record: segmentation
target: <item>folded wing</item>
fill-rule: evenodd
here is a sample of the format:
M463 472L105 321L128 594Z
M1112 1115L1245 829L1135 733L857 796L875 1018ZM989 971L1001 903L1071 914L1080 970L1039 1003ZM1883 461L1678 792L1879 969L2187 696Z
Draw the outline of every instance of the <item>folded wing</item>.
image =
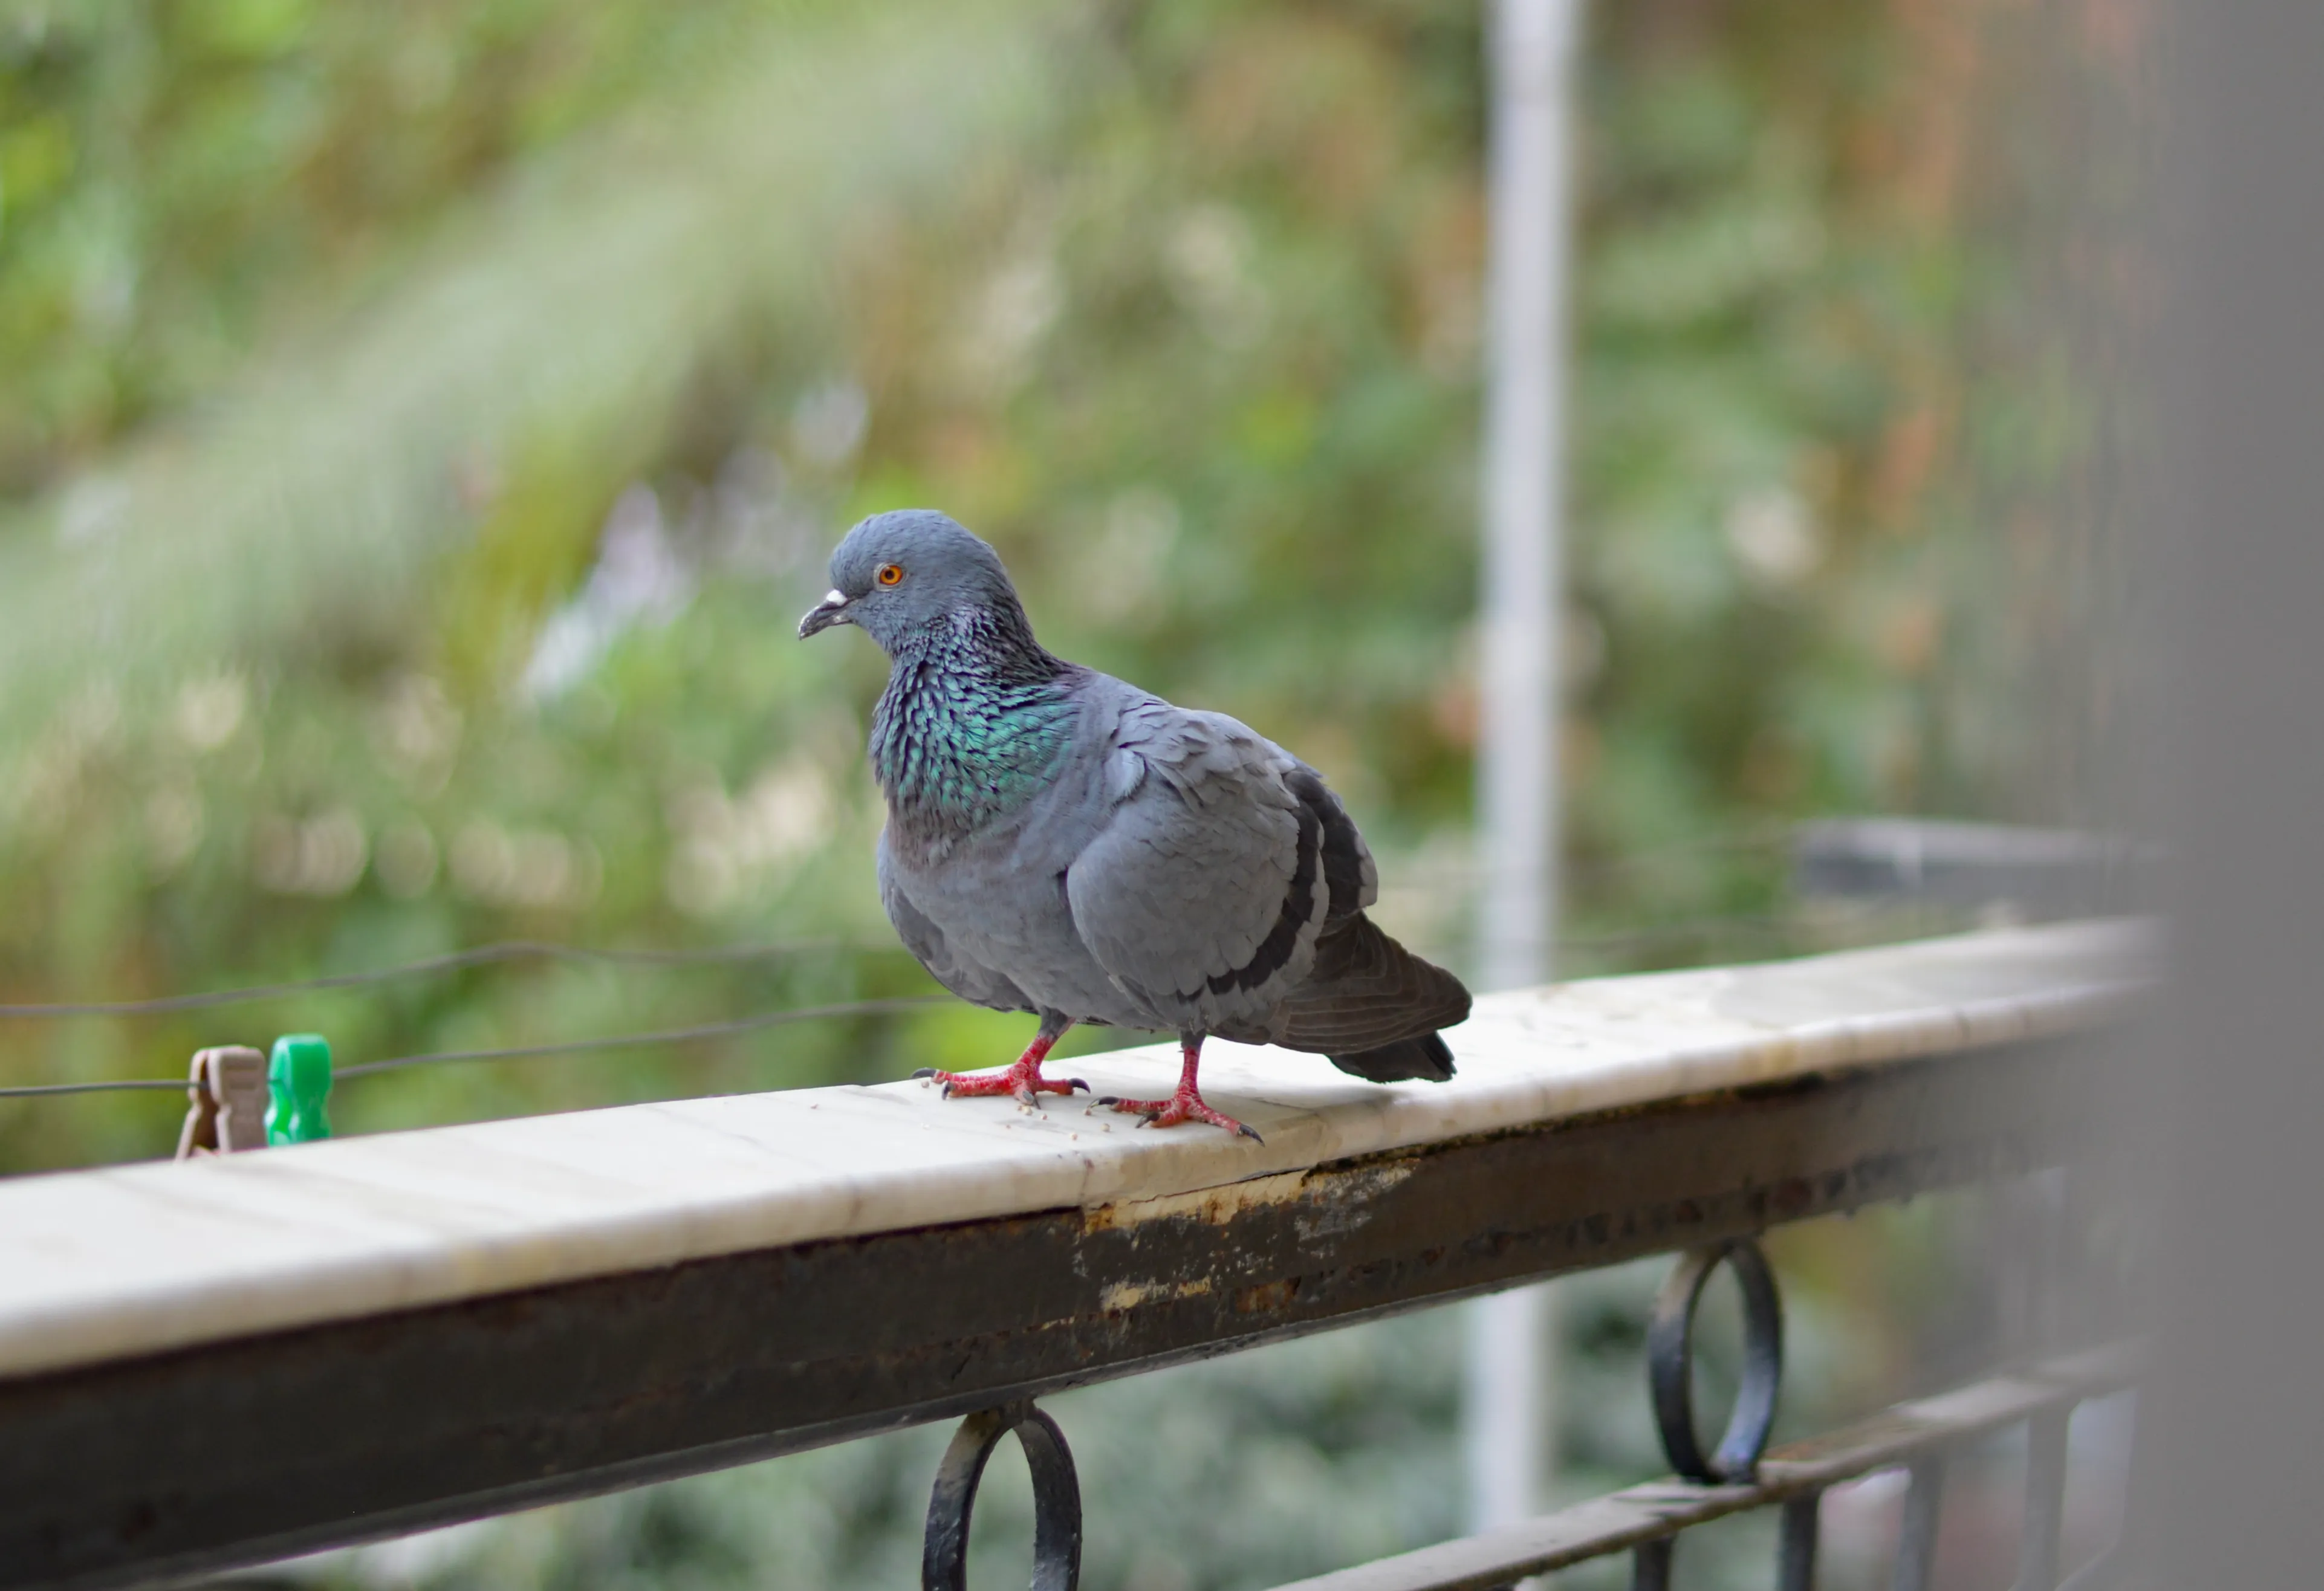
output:
M1076 930L1106 973L1175 1026L1231 1036L1268 1037L1273 1013L1309 969L1333 892L1325 865L1323 819L1290 787L1290 777L1308 770L1279 748L1224 715L1185 712L1149 699L1126 713L1109 768L1110 820L1068 869L1065 891Z

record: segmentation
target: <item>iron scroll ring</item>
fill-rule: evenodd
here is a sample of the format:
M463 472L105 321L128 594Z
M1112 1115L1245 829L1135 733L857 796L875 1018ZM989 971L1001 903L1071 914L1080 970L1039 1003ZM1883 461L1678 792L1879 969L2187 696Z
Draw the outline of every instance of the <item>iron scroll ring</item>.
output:
M1034 1495L1036 1521L1032 1591L1074 1591L1078 1584L1082 1540L1082 1506L1074 1460L1060 1428L1028 1401L1007 1404L968 1416L955 1433L940 1463L931 1495L924 1540L922 1579L924 1591L964 1591L969 1531L978 1485L986 1464L1002 1438L1015 1430L1028 1463Z
M1775 1278L1763 1252L1752 1238L1738 1238L1685 1252L1656 1296L1647 1324L1646 1346L1652 1396L1662 1443L1674 1471L1683 1477L1708 1485L1748 1479L1753 1476L1772 1430L1782 1370L1782 1310ZM1704 1284L1723 1261L1740 1287L1744 1315L1744 1340L1740 1383L1730 1418L1714 1452L1705 1458L1696 1435L1691 1387L1692 1328Z

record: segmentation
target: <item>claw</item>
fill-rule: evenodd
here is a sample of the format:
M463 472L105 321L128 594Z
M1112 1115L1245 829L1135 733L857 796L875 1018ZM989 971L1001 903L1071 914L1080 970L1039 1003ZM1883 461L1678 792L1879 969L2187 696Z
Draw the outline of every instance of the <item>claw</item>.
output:
M1203 1122L1262 1144L1264 1140L1256 1130L1209 1106L1196 1094L1183 1090L1170 1099L1145 1100L1122 1099L1099 1101L1121 1113L1138 1117L1136 1127L1168 1127L1190 1121Z
M1046 1079L1040 1072L1040 1062L1056 1043L1056 1035L1040 1035L1013 1065L997 1072L959 1074L933 1068L919 1068L912 1075L939 1082L945 1099L1008 1094L1026 1108L1038 1108L1038 1097L1042 1094L1071 1095L1076 1086L1086 1091L1090 1085L1079 1080Z
M1253 1128L1213 1108L1201 1097L1196 1081L1201 1038L1182 1041L1183 1067L1181 1079L1174 1095L1167 1099L1136 1099L1110 1096L1097 1099L1096 1104L1139 1117L1136 1127L1167 1127L1192 1120L1208 1124L1263 1145L1265 1140Z

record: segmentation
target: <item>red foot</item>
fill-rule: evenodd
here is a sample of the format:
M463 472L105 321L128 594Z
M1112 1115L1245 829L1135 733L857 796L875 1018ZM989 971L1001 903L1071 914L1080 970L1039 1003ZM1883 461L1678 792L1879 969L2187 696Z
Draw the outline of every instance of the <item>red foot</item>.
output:
M964 1075L924 1067L912 1075L937 1081L945 1098L1009 1094L1026 1106L1034 1106L1038 1093L1070 1095L1076 1088L1088 1092L1089 1085L1080 1079L1053 1080L1043 1077L1040 1065L1060 1035L1038 1035L1019 1059L1002 1071Z
M1141 1117L1139 1126L1173 1127L1194 1119L1264 1144L1258 1131L1213 1108L1201 1098L1196 1081L1200 1040L1181 1045L1184 1061L1181 1081L1174 1096L1167 1099L1132 1099L1104 1096L1096 1102L1119 1111Z

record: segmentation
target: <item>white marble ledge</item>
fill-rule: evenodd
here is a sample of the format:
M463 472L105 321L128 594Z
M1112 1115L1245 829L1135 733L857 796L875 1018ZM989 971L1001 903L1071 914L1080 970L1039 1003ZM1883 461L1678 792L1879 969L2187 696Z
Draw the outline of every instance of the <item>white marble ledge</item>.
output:
M1451 1083L1377 1086L1341 1075L1317 1056L1214 1043L1204 1055L1205 1094L1265 1134L1264 1147L1199 1126L1152 1132L1077 1101L1028 1116L1005 1099L946 1100L918 1082L710 1098L346 1139L181 1164L159 1163L0 1182L0 1375L19 1375L230 1338L791 1243L1045 1209L1163 1199L1346 1157L1840 1065L1871 1064L2085 1026L2116 1015L2151 977L2157 959L2151 929L2114 921L1997 932L1772 964L1591 980L1480 1000L1471 1020L1449 1035L1460 1071ZM1176 1049L1160 1044L1072 1062L1099 1093L1159 1095L1176 1080Z

